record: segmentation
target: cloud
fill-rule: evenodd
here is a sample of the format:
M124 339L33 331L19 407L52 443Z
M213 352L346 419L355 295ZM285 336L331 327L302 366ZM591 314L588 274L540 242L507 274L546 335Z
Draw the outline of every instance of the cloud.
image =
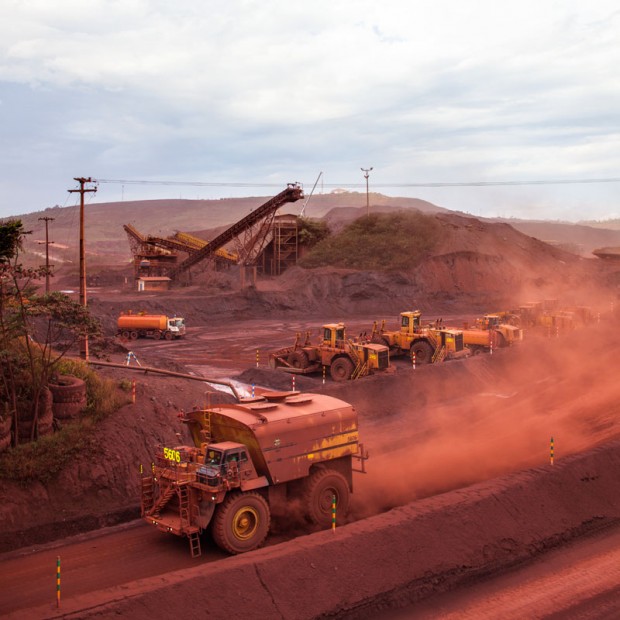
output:
M358 167L373 165L376 182L442 181L613 176L618 168L619 46L620 15L613 2L602 1L570 7L559 1L503 3L481 0L473 4L448 0L381 3L320 0L301 6L279 0L231 0L227 2L184 0L172 3L155 0L6 0L0 7L0 134L4 143L1 213L17 204L30 211L48 194L60 193L75 174L115 178L214 180L248 182L277 178L312 181L321 168L335 183L358 182ZM42 177L39 189L26 187L34 166ZM607 190L589 187L595 190L607 201Z

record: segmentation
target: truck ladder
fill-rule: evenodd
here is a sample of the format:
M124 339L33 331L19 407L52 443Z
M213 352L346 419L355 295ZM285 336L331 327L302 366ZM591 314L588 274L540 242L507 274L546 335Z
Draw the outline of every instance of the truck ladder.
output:
M201 556L201 546L199 533L197 531L193 531L188 536L189 540L191 557L193 558Z
M178 484L179 512L182 527L190 527L190 513L189 494L189 490L187 484Z
M154 503L154 483L153 476L141 476L141 512L143 516L147 514L152 508Z
M437 348L434 354L432 359L432 363L438 363L444 361L447 352L445 346L444 346Z
M174 484L170 484L165 490L159 497L156 502L152 505L151 509L146 513L149 516L159 517L159 511L165 506L175 493L176 491Z

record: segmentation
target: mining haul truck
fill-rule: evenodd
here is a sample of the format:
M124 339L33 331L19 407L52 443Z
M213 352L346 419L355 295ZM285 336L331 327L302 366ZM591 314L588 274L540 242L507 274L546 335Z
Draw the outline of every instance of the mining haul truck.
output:
M429 325L423 326L421 322L421 312L417 310L399 313L401 326L399 331L390 331L385 328L385 321L382 321L380 328L375 320L370 341L390 347L390 354L394 356L403 355L409 355L416 363L423 364L469 356L469 351L464 347L462 330Z
M320 371L324 367L329 367L330 375L334 381L344 381L361 377L373 372L381 370L388 370L390 366L388 347L380 344L358 342L346 338L345 327L343 323L323 325L323 340L318 344L311 344L310 335L308 331L303 342L299 333L293 347L285 347L269 354L269 366L288 372L299 374L308 374Z
M506 347L515 344L523 339L523 330L513 325L502 323L499 315L495 314L487 314L481 319L476 319L476 326L471 328L465 326L462 331L465 346L469 348L475 354L498 347Z
M269 531L271 512L286 514L288 502L299 501L308 520L325 528L347 513L353 486L353 471L365 472L365 461L368 456L358 438L358 416L351 404L327 395L292 392L267 392L256 398L243 399L234 404L223 404L185 414L181 421L188 425L194 446L160 447L150 471L141 475L142 499L142 518L162 531L189 538L191 554L195 557L201 554L200 534L209 527L214 542L222 549L232 554L250 551L262 545Z
M185 334L185 328L184 319L180 317L168 317L164 315L152 315L144 314L122 313L117 320L117 335L127 339L135 340L140 337L147 337L170 340L183 337Z

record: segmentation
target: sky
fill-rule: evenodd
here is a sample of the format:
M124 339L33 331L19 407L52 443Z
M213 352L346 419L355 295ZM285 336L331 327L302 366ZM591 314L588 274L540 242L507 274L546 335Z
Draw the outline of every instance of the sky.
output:
M338 188L361 192L365 204L366 168L370 192L425 199L440 206L481 216L572 221L620 218L620 7L614 1L498 0L315 0L311 3L279 0L1 0L0 13L0 218L77 203L75 176L98 180L95 202L165 198L211 198L276 195L290 182L302 182L306 191L329 193Z

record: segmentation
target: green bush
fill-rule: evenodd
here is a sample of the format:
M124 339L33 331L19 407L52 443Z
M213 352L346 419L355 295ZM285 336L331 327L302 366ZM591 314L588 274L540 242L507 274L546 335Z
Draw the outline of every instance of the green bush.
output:
M350 224L338 234L327 237L318 243L300 262L300 266L307 268L326 266L382 271L399 270L409 270L418 265L421 261L437 244L440 234L440 225L434 217L426 215L418 211L401 211L395 214L374 214L359 218Z

